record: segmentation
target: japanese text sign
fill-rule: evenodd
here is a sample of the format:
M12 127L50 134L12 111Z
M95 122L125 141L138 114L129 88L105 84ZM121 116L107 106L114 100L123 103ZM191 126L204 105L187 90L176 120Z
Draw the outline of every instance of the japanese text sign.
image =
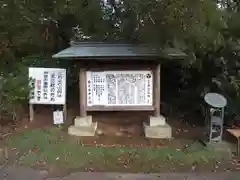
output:
M65 104L66 96L66 70L64 69L50 68L29 68L29 78L33 79L33 81L31 81L33 89L30 93L30 104L54 104L58 105Z

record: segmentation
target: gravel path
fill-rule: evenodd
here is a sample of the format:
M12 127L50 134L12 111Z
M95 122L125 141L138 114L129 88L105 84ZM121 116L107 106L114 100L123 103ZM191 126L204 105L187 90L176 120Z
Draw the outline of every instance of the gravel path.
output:
M44 171L38 171L30 168L16 167L11 167L13 166L6 167L0 166L0 180L56 180L80 180L78 179L85 180L240 180L240 172L234 172L212 173L200 173L202 174L194 173L177 173L155 174L131 174L111 173L91 173L83 172L73 173L67 176L59 178L46 178L48 172Z

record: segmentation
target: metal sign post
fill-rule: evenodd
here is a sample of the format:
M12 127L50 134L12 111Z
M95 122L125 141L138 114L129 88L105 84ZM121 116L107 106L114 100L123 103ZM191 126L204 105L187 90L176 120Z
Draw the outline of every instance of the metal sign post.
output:
M207 119L208 121L208 132L209 142L221 142L222 140L223 129L224 119L224 109L227 104L227 102L226 98L219 94L215 93L209 93L205 95L204 99L205 101L210 107Z

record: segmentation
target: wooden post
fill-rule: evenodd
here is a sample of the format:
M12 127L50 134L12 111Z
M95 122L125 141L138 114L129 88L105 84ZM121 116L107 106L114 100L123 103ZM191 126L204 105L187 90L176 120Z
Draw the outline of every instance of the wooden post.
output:
M66 125L67 121L67 106L65 101L65 104L63 106L63 110L64 122Z
M30 121L31 123L34 119L34 109L33 104L29 104L29 115Z
M65 104L63 106L63 110L64 120L64 124L68 123L67 122L67 84L66 82L65 89Z
M160 116L160 102L161 104L160 100L161 102L160 95L160 87L161 89L160 83L161 65L159 64L157 64L157 66L154 72L154 96L153 94L154 100L154 105L155 107L154 116Z
M86 94L87 96L86 91L86 72L85 68L81 67L83 68L80 68L79 77L79 88L80 94L79 96L80 100L79 98L80 110L80 116L83 117L87 116L86 107Z

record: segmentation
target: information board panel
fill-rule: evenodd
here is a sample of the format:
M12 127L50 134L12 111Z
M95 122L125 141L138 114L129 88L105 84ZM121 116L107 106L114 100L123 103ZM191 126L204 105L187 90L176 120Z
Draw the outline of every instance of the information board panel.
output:
M146 71L109 71L95 72L87 71L87 106L95 106L99 105L110 106L152 106L153 92L153 76L152 71Z
M66 69L50 68L31 68L33 67L29 68L29 78L32 78L33 80L32 84L34 88L30 93L30 104L46 104L64 105L66 100Z

